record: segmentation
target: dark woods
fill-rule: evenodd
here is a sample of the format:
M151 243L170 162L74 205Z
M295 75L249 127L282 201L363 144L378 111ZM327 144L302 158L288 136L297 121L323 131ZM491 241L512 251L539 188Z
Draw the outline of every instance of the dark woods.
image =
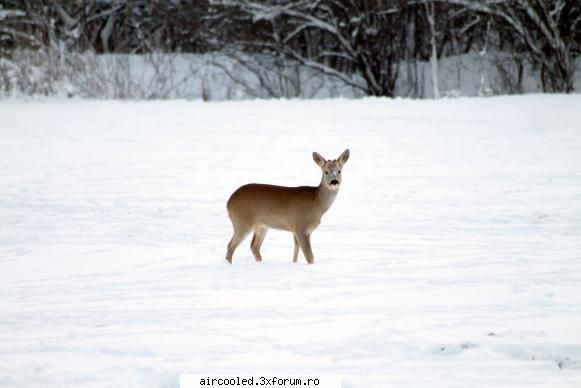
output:
M581 52L581 0L514 0L498 1L444 0L312 0L296 1L274 0L254 1L246 0L0 0L0 57L9 58L17 50L58 50L62 52L128 53L143 54L155 52L176 53L204 53L220 51L238 58L253 54L269 57L271 66L302 65L338 79L368 95L393 96L398 77L418 78L417 63L431 62L433 76L437 77L439 60L446 57L469 53L499 52L503 54L497 68L511 92L522 92L523 69L528 66L534 70L546 92L572 92L576 59ZM437 82L433 94L438 95Z

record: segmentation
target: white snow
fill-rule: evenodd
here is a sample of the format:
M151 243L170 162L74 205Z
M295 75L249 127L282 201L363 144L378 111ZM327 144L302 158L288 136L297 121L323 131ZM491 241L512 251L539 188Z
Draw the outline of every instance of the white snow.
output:
M446 99L434 101L370 99L357 100L205 102L104 102L64 100L0 101L0 387L178 387L180 373L326 373L342 375L343 387L579 387L581 373L581 95L530 95L515 97ZM311 158L312 150L334 159L347 147L352 151L339 196L313 236L316 265L292 264L292 236L271 230L263 247L264 262L255 264L246 240L236 252L232 266L223 260L232 229L224 206L230 194L243 183L258 182L287 185L317 185L321 174Z

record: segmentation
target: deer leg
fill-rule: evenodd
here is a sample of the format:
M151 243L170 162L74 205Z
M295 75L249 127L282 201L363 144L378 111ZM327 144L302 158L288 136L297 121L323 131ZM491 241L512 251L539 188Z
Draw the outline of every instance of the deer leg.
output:
M314 256L312 251L310 239L310 235L302 232L296 234L300 247L309 265L310 264L314 264Z
M227 248L226 260L232 263L232 257L235 250L240 244L247 236L250 232L250 228L239 228L235 227L233 236L228 245Z
M299 249L299 243L295 234L293 234L294 248L293 258L293 262L296 263L298 259Z
M254 233L251 244L251 249L254 255L257 262L263 261L260 252L260 248L263 242L266 235L268 229L263 226L254 226Z

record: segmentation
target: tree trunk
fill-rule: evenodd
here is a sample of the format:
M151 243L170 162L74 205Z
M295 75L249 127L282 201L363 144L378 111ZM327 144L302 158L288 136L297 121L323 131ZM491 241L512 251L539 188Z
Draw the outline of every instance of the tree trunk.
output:
M436 33L435 16L436 18L434 3L430 2L431 3L424 3L427 17L430 29L430 36L431 54L430 58L431 68L432 85L433 97L437 100L440 96L438 76L438 62Z

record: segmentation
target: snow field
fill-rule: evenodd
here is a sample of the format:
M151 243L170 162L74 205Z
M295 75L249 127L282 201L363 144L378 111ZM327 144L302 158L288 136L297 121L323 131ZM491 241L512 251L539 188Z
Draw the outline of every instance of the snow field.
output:
M577 387L581 378L581 126L579 122L581 96L530 96L423 101L372 99L359 100L202 102L2 101L0 111L0 386L177 387L180 373L329 373L342 375L344 387L488 387L492 386ZM292 264L292 239L289 233L270 231L262 248L264 261L256 265L249 249L250 237L238 248L232 267L223 260L231 229L224 205L230 194L243 183L256 182L291 185L317 185L321 174L311 158L312 150L334 159L346 148L352 150L339 196L312 237L316 265Z

